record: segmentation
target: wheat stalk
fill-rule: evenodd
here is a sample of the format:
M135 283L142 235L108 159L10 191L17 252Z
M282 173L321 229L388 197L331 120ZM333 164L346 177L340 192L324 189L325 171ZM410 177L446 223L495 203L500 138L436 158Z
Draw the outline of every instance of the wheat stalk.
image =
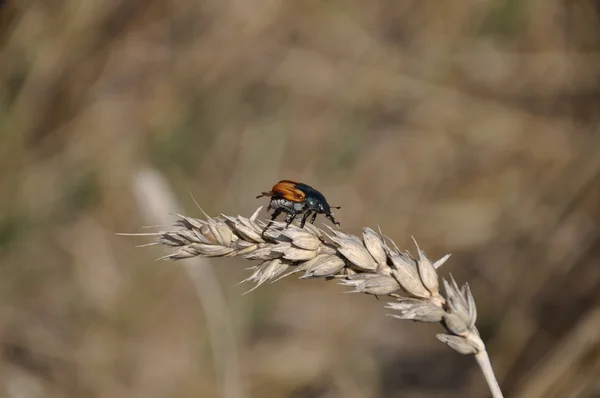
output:
M449 254L434 262L417 246L417 258L413 257L408 251L401 252L390 238L369 228L363 228L362 238L330 227L328 233L308 223L303 229L293 224L286 228L284 223L275 223L263 233L266 224L257 219L261 207L249 218L222 215L216 219L207 215L205 220L178 215L179 219L175 223L177 229L142 235L157 235L154 244L167 246L175 250L161 259L178 260L193 257L226 257L239 256L249 260L260 260L260 264L252 267L253 273L243 281L256 284L248 293L267 281L276 281L295 273L302 273L299 279L320 278L336 280L342 285L352 287L351 292L390 297L395 301L387 303L386 308L395 311L390 315L396 318L422 322L440 322L447 332L435 336L458 353L475 356L494 398L503 396L493 372L486 348L475 325L477 314L475 301L467 283L460 288L452 276L448 280L442 279L443 291L441 291L437 270L449 259Z

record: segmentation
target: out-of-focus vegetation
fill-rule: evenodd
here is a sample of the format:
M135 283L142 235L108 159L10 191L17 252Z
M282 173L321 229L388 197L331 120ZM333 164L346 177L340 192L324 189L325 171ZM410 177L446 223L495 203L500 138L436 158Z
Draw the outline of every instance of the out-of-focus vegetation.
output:
M533 397L596 397L600 395L600 131L600 1L484 0L451 1L117 0L0 1L0 395L9 397L220 397L222 390L211 351L208 327L192 283L180 264L152 261L163 253L160 248L136 249L139 239L116 237L114 231L139 231L146 223L132 190L135 174L149 167L164 173L189 215L201 215L188 194L189 189L207 213L251 214L260 203L254 196L284 178L305 181L324 192L332 204L343 206L336 214L344 229L357 233L364 226L378 227L409 249L411 233L433 255L455 253L443 270L470 284L479 306L478 324L506 396ZM329 282L288 280L263 287L244 297L237 282L247 276L245 260L211 261L225 292L242 371L238 383L244 397L481 397L487 390L472 358L458 356L433 338L438 326L404 323L385 316L384 302L341 293L344 289Z

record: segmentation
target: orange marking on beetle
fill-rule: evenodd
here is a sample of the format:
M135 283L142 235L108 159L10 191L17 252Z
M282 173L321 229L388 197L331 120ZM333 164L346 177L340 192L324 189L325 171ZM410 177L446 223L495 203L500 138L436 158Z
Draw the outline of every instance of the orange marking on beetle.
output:
M291 180L281 180L275 185L284 184L288 184L294 186L295 186L300 183L299 182Z
M270 196L277 196L295 202L302 202L306 197L305 193L300 190L296 188L296 182L291 181L287 180L283 180L278 183L273 187L271 193L273 194Z
M297 182L289 180L283 180L273 186L272 190L267 192L263 192L255 198L258 198L267 196L274 197L279 197L295 202L302 202L306 198L306 194L302 191L300 189L296 188Z

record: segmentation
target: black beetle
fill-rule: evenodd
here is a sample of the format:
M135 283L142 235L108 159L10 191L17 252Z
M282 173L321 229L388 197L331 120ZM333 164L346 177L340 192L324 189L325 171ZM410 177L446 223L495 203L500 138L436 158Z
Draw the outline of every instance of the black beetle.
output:
M313 224L318 214L323 214L336 225L339 226L339 222L334 219L331 209L339 209L340 207L330 206L327 201L324 195L317 190L306 184L288 180L283 180L274 185L270 192L264 192L257 196L257 198L268 196L272 198L267 210L274 209L271 219L265 230L269 228L277 217L283 212L288 213L286 228L293 222L297 215L304 213L299 228L303 228L308 217L312 214L310 223Z

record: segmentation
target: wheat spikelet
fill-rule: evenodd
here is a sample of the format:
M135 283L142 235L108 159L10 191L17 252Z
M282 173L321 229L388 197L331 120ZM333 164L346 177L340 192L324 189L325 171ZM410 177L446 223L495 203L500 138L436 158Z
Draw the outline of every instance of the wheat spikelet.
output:
M274 282L293 274L301 273L300 279L323 278L336 281L340 284L351 288L350 293L360 293L393 298L385 307L394 311L390 316L420 322L440 322L448 333L436 335L438 339L459 353L475 355L494 397L503 397L490 365L485 346L475 326L477 315L475 301L467 283L460 288L452 276L448 280L442 279L443 293L437 271L448 259L449 254L433 263L417 244L417 256L413 257L408 251L401 252L392 240L369 228L364 228L361 237L330 228L327 232L307 223L303 229L293 224L286 228L284 223L275 222L268 230L263 233L266 223L257 219L262 206L249 218L240 216L234 217L224 215L200 219L179 215L173 230L156 233L155 244L171 247L174 251L161 258L175 260L198 256L209 257L227 257L238 256L250 260L257 260L262 262L250 268L253 273L243 281L255 284L247 293L268 281Z

